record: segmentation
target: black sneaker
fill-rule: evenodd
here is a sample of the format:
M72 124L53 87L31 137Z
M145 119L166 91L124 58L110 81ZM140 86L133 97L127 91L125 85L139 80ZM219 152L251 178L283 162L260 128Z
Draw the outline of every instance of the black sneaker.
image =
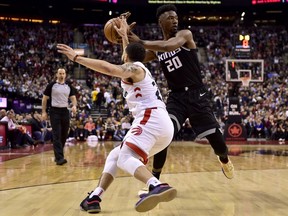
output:
M62 165L67 163L67 160L65 159L59 159L61 160L56 160L56 165Z
M89 198L89 197L92 192L90 193L88 193L88 195L80 204L80 209L84 211L87 211L89 213L97 213L101 212L100 201L101 203L101 198L99 196L95 195L91 198Z
M135 207L136 211L141 212L145 212L150 210L157 206L159 202L167 202L172 200L176 197L177 193L177 190L169 186L168 184L164 183L162 184L160 184L154 187L149 188L149 192L148 194L143 196L136 204Z
M87 203L87 199L88 199L90 195L93 191L89 192L88 193L88 194L86 198L80 203L80 209L84 211L87 211L88 209Z

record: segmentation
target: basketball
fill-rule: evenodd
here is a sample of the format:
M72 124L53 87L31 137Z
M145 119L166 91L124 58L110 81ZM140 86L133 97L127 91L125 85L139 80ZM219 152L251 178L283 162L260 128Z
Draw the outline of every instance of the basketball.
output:
M117 44L118 44L122 43L122 39L118 34L116 30L115 31L114 26L120 27L120 22L117 18L113 18L109 20L108 20L105 25L104 28L104 34L107 40L112 43Z

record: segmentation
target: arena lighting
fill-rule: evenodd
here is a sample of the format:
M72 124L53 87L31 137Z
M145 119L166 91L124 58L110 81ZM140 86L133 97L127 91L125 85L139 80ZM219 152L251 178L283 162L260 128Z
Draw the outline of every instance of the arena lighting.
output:
M205 16L193 16L193 19L199 20L203 20L208 18Z
M7 20L16 21L28 22L37 23L42 23L45 21L36 19L19 18L12 17Z
M45 20L31 19L27 18L11 17L0 17L0 20L6 20L4 21L10 20L8 21L26 22L39 23L43 23L44 21ZM61 22L58 20L49 20L49 23L54 24L58 24Z
M49 23L54 24L59 24L61 22L58 20L49 20Z

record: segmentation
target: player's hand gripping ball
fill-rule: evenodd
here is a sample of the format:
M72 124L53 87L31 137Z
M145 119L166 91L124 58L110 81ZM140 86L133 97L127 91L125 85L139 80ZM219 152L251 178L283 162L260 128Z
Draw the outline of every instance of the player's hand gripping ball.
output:
M116 44L120 44L122 43L122 39L117 32L114 27L115 26L119 28L120 26L120 22L122 22L118 19L124 17L127 19L132 14L129 12L124 12L126 13L122 13L118 18L112 18L106 22L106 23L104 26L104 34L107 40L111 42L112 43ZM136 23L137 22L134 22L129 25L129 32L133 29Z
M120 27L120 20L116 18L111 18L113 19L108 20L105 25L104 28L104 34L107 40L112 43L117 44L121 44L122 42L122 38L118 34L114 27L115 26Z

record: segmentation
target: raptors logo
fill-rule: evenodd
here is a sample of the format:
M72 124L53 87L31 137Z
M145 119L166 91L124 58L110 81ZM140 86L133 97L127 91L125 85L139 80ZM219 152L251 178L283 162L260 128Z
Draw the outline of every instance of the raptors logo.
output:
M228 134L229 133L231 137L239 137L242 133L242 127L238 124L233 123L233 124L229 126L228 130Z
M131 129L131 133L138 136L138 135L142 134L142 130L143 131L141 127L139 126L136 127Z

